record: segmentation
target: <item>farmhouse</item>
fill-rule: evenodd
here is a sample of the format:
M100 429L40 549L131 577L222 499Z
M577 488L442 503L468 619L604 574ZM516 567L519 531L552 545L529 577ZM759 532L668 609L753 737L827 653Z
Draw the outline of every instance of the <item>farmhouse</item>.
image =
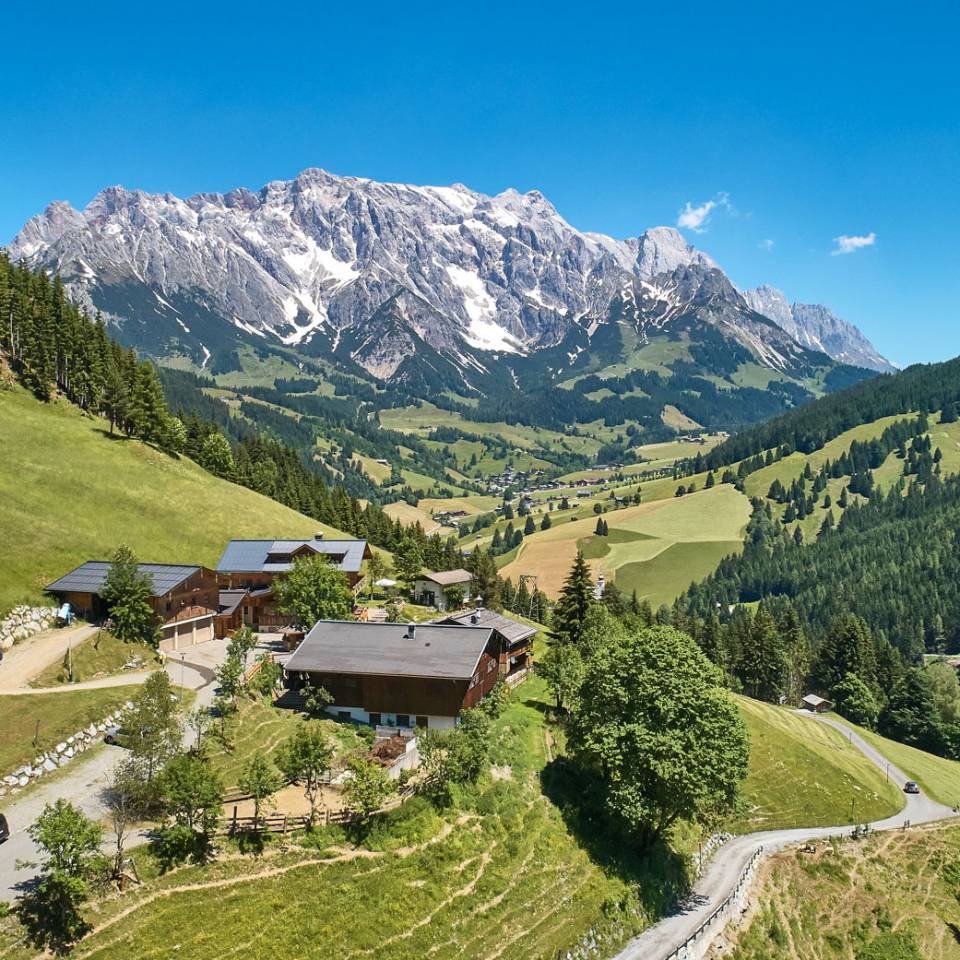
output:
M276 578L288 572L299 558L323 555L338 569L345 573L352 588L357 591L363 583L362 563L373 556L366 540L327 540L320 532L311 539L299 540L230 540L217 564L217 574L221 590L220 602L222 607L230 610L231 629L244 625L266 630L290 625L290 618L275 609L273 597L273 585Z
M152 579L153 591L149 602L161 623L160 650L176 650L212 639L215 634L215 620L219 611L219 594L216 576L213 571L201 566L141 563L139 571ZM87 561L45 588L62 603L68 603L79 616L92 621L107 617L107 606L101 594L111 564L107 561Z
M822 713L827 712L831 709L832 705L830 701L817 695L809 694L802 698L803 708L815 713Z
M499 674L509 683L515 683L526 677L533 664L533 639L537 632L536 628L521 623L507 616L485 608L477 609L454 614L432 622L440 624L453 624L488 627L493 630L497 648Z
M327 709L339 717L379 726L449 728L455 725L460 712L476 705L492 689L498 677L498 645L492 628L477 625L401 624L343 621L318 621L284 666L288 686L295 691L308 682L328 690L335 702Z
M415 602L423 606L434 607L441 611L446 611L451 606L448 594L454 586L462 592L462 601L468 601L471 597L473 582L472 574L462 568L450 571L436 572L424 574L416 580L414 588Z

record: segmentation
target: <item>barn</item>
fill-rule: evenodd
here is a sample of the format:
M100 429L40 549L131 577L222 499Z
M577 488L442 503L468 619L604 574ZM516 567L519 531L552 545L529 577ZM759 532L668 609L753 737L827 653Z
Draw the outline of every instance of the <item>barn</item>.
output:
M216 574L206 567L194 565L140 563L138 567L141 574L148 576L152 584L152 592L149 601L160 623L160 650L177 650L213 639L215 632L214 621L219 609L219 592ZM101 595L111 565L110 561L87 561L46 587L47 592L56 597L60 604L69 603L77 615L88 620L102 620L108 615L107 606Z

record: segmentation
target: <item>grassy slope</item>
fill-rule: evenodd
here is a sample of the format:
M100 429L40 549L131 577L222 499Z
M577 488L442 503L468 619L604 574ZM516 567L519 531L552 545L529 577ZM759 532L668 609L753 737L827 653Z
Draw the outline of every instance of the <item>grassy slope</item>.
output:
M130 699L137 687L127 686L46 694L0 696L0 775L5 775L15 768L32 761L39 754L47 751L92 722L99 722L106 715ZM32 740L39 730L39 735L35 747Z
M114 675L121 672L124 665L138 658L143 664L137 667L138 671L160 666L154 650L141 643L121 641L106 631L100 631L72 649L69 656L51 665L31 682L32 686L40 688L71 682L77 683ZM73 680L69 682L68 662L72 670Z
M853 729L874 746L909 777L917 782L931 798L949 806L960 804L960 763L933 755L913 747L890 740L876 733L854 725L836 715L837 720Z
M754 898L761 905L742 930L733 935L734 951L723 954L733 960L842 960L915 960L960 960L960 878L956 869L960 858L960 828L953 826L875 835L862 842L821 847L815 856L788 850L762 866Z
M309 536L320 528L332 536L336 531L249 490L214 477L186 458L174 459L139 442L107 437L102 422L83 417L77 409L65 404L42 405L21 390L0 392L0 435L3 439L3 459L0 471L0 530L4 531L4 549L0 558L0 612L24 598L39 597L43 586L86 559L106 559L119 543L128 543L144 561L215 564L230 537Z
M542 682L534 677L520 688L493 731L493 757L500 774L447 813L444 829L421 800L407 804L376 831L365 854L342 853L336 832L319 841L319 850L305 846L283 853L273 848L264 859L226 857L205 868L184 867L157 878L140 853L149 882L126 897L101 901L94 922L100 924L124 910L126 915L79 946L76 955L88 958L162 957L176 944L179 955L201 960L225 956L287 958L334 954L343 959L375 956L380 960L420 960L424 957L524 958L558 956L592 931L599 935L622 922L635 929L664 908L673 888L663 882L664 861L640 864L621 843L564 818L572 785L563 782L562 768L546 778L551 800L542 793L549 748L544 736ZM14 922L0 920L0 957L25 956L16 941ZM635 904L638 912L622 912L621 903ZM675 878L682 865L675 857L670 869Z
M293 710L277 707L264 700L243 699L240 703L239 713L228 721L226 744L214 736L207 741L211 764L217 769L228 788L236 787L244 767L254 753L259 751L272 758L279 746L287 740L304 720L303 715ZM331 742L336 744L338 754L358 746L361 742L356 727L329 719L309 721L321 726Z
M734 826L737 833L796 826L823 826L852 823L852 801L856 800L856 822L868 822L891 816L904 805L897 785L885 781L884 774L845 739L839 731L790 709L777 707L739 696L737 700L750 731L752 746L750 772L743 789L747 807Z
M629 592L636 589L641 598L647 597L652 604L670 603L694 581L710 573L722 557L740 549L743 530L749 517L749 502L730 485L720 485L682 498L669 497L610 512L604 517L610 529L607 551L603 551L590 539L588 550L594 555L591 566L617 582L618 587ZM504 568L505 575L515 577L523 573L537 573L539 587L555 597L568 572L578 545L586 545L594 531L596 519L590 507L583 518L572 522L557 517L549 530L533 534L525 539L516 558ZM634 540L622 534L640 535Z

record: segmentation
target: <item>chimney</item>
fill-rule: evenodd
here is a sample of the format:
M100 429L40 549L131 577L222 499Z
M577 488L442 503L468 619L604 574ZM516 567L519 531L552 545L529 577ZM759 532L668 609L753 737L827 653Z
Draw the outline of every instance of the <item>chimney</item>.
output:
M475 624L479 624L479 613L475 611L471 617L471 623Z
M406 638L413 640L416 639L416 623L410 623L407 629Z
M314 536L314 540L319 541L324 539L324 533L321 531L317 531Z

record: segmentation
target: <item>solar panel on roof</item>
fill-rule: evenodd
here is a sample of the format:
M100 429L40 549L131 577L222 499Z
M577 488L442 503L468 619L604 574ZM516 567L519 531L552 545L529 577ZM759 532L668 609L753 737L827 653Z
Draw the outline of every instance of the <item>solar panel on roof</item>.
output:
M98 593L103 586L111 565L109 561L88 561L48 586L46 590L54 592ZM151 575L153 586L153 596L160 596L167 593L201 568L199 566L139 563L139 571Z

